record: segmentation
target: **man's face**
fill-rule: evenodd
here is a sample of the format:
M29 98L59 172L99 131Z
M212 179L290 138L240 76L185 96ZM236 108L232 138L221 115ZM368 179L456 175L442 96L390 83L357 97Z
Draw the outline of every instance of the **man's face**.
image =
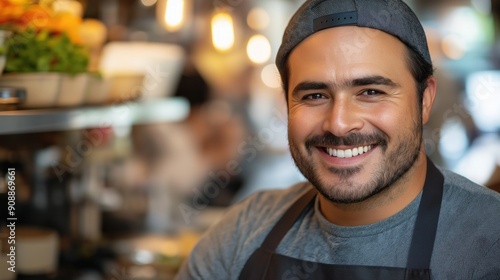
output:
M418 101L416 85L407 64L407 55L405 45L391 35L372 29L349 26L326 29L307 38L292 51L288 59L289 77L288 107L289 115L289 141L292 155L300 171L317 187L320 192L332 201L342 203L350 203L363 201L378 193L396 181L412 167L421 151L422 115Z

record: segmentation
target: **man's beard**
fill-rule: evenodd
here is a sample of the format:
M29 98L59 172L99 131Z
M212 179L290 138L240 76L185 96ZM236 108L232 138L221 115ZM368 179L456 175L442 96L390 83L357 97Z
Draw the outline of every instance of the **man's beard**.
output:
M306 139L305 144L307 155L302 154L297 145L289 135L289 140L290 150L295 163L301 172L317 189L321 194L333 202L345 204L361 202L370 198L388 188L401 178L415 163L418 158L420 152L422 139L422 126L421 117L413 122L412 133L402 134L400 138L391 140L396 141L397 147L388 153L389 136L378 130L370 134L352 133L344 137L337 137L330 133L325 134L321 136L314 136ZM335 175L339 178L339 182L332 184L323 180L312 159L313 151L320 147L344 146L359 147L371 144L376 144L376 148L380 148L383 156L379 164L375 165L370 178L366 183L355 183L356 175L364 168L369 168L366 166L362 166L341 168L329 167L328 172Z

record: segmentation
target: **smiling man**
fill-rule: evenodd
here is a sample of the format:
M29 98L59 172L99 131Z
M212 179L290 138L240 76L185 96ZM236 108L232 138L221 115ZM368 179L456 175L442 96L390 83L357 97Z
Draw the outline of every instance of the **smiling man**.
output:
M312 0L304 3L292 18L285 32L276 62L281 75L288 105L289 145L295 164L309 181L282 190L259 192L233 207L222 221L212 228L200 241L179 273L178 279L468 279L500 279L500 195L447 170L436 168L426 155L423 145L422 128L429 118L436 93L436 82L423 28L414 13L401 0Z
M399 212L419 194L423 186L426 169L426 159L422 144L422 124L428 120L435 94L436 82L431 75L426 82L427 86L422 92L418 92L415 80L408 65L409 49L395 37L383 32L374 33L365 27L343 26L322 30L312 35L299 44L289 55L287 67L292 70L288 79L289 139L292 155L299 169L319 191L320 210L327 219L337 223L345 217L339 212L356 206L356 216L348 215L343 225L371 223ZM355 48L351 55L345 55L344 44ZM356 42L367 41L362 45L356 48ZM364 215L359 215L362 209L369 211Z

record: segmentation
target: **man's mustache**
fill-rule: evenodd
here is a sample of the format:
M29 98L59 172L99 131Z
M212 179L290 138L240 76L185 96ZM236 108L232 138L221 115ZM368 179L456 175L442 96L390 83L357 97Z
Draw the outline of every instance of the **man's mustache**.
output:
M318 146L324 147L339 146L353 146L357 147L375 144L380 146L383 148L387 147L388 139L387 135L379 131L374 132L369 134L365 134L353 132L343 137L338 137L330 133L326 133L323 135L312 136L306 140L305 145L308 150Z

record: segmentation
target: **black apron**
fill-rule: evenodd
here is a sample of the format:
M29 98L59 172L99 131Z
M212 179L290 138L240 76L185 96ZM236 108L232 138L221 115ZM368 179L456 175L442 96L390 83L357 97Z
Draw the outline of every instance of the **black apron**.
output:
M260 247L249 258L239 276L239 280L262 280L267 279L271 280L286 279L319 279L382 280L418 280L431 280L430 264L437 227L442 198L444 177L431 161L427 159L427 173L413 233L406 268L351 265L336 265L312 262L289 257L275 253L275 250L283 238L305 209L313 206L317 192L313 188L297 200L286 212L273 228Z

